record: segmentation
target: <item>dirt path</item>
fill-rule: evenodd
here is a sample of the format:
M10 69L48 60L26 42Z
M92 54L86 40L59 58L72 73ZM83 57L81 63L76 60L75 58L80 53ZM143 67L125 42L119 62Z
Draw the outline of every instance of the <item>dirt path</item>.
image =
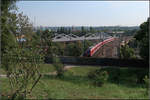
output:
M0 77L6 77L6 75L2 75L4 74L0 75Z
M80 67L81 66L73 65L65 65L64 69L66 70L70 68L76 67Z

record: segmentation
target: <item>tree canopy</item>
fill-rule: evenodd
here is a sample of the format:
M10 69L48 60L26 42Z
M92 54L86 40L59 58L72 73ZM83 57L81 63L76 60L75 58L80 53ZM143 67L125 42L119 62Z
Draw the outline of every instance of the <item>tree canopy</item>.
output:
M149 59L149 24L150 18L148 18L146 22L145 22L140 25L140 29L134 37L135 37L137 41L140 48L140 53L141 57L147 60Z

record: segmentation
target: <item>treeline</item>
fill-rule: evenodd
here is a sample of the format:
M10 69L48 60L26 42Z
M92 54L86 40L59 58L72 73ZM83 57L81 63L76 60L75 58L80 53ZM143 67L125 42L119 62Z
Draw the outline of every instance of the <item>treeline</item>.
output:
M44 28L42 27L34 29L37 31L43 30L41 31L45 30L49 30L53 33L64 34L73 34L78 36L82 36L90 33L91 34L103 32L105 32L112 36L113 35L119 36L120 34L121 33L116 33L121 31L124 33L121 35L126 36L132 36L140 29L137 27L99 27L101 28L95 27L90 26L92 27L87 27L81 26L83 27L53 27L55 28L49 27Z

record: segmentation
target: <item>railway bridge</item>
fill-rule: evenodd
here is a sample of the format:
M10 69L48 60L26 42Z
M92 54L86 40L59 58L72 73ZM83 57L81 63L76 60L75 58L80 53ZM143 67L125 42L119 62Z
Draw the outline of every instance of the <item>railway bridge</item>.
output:
M119 58L120 54L120 49L121 45L125 44L123 43L128 43L129 41L130 40L134 38L132 37L124 37L122 38L113 37L109 38L105 40L100 42L91 48L91 55L89 56L93 57L108 58ZM97 48L99 49L96 49Z
M121 42L119 38L115 38L114 40L107 43L106 43L99 48L91 57L95 57L108 58L118 58L120 54L120 46Z

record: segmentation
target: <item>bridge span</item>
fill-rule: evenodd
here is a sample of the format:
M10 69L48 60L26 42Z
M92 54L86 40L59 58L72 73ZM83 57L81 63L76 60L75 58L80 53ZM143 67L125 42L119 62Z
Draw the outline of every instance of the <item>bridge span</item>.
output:
M92 57L101 57L114 58L118 58L119 57L119 53L121 52L119 52L121 40L120 42L119 38L111 37L112 38L105 39L105 40L100 42L97 44L91 47L86 51L85 52L83 55L83 56Z

